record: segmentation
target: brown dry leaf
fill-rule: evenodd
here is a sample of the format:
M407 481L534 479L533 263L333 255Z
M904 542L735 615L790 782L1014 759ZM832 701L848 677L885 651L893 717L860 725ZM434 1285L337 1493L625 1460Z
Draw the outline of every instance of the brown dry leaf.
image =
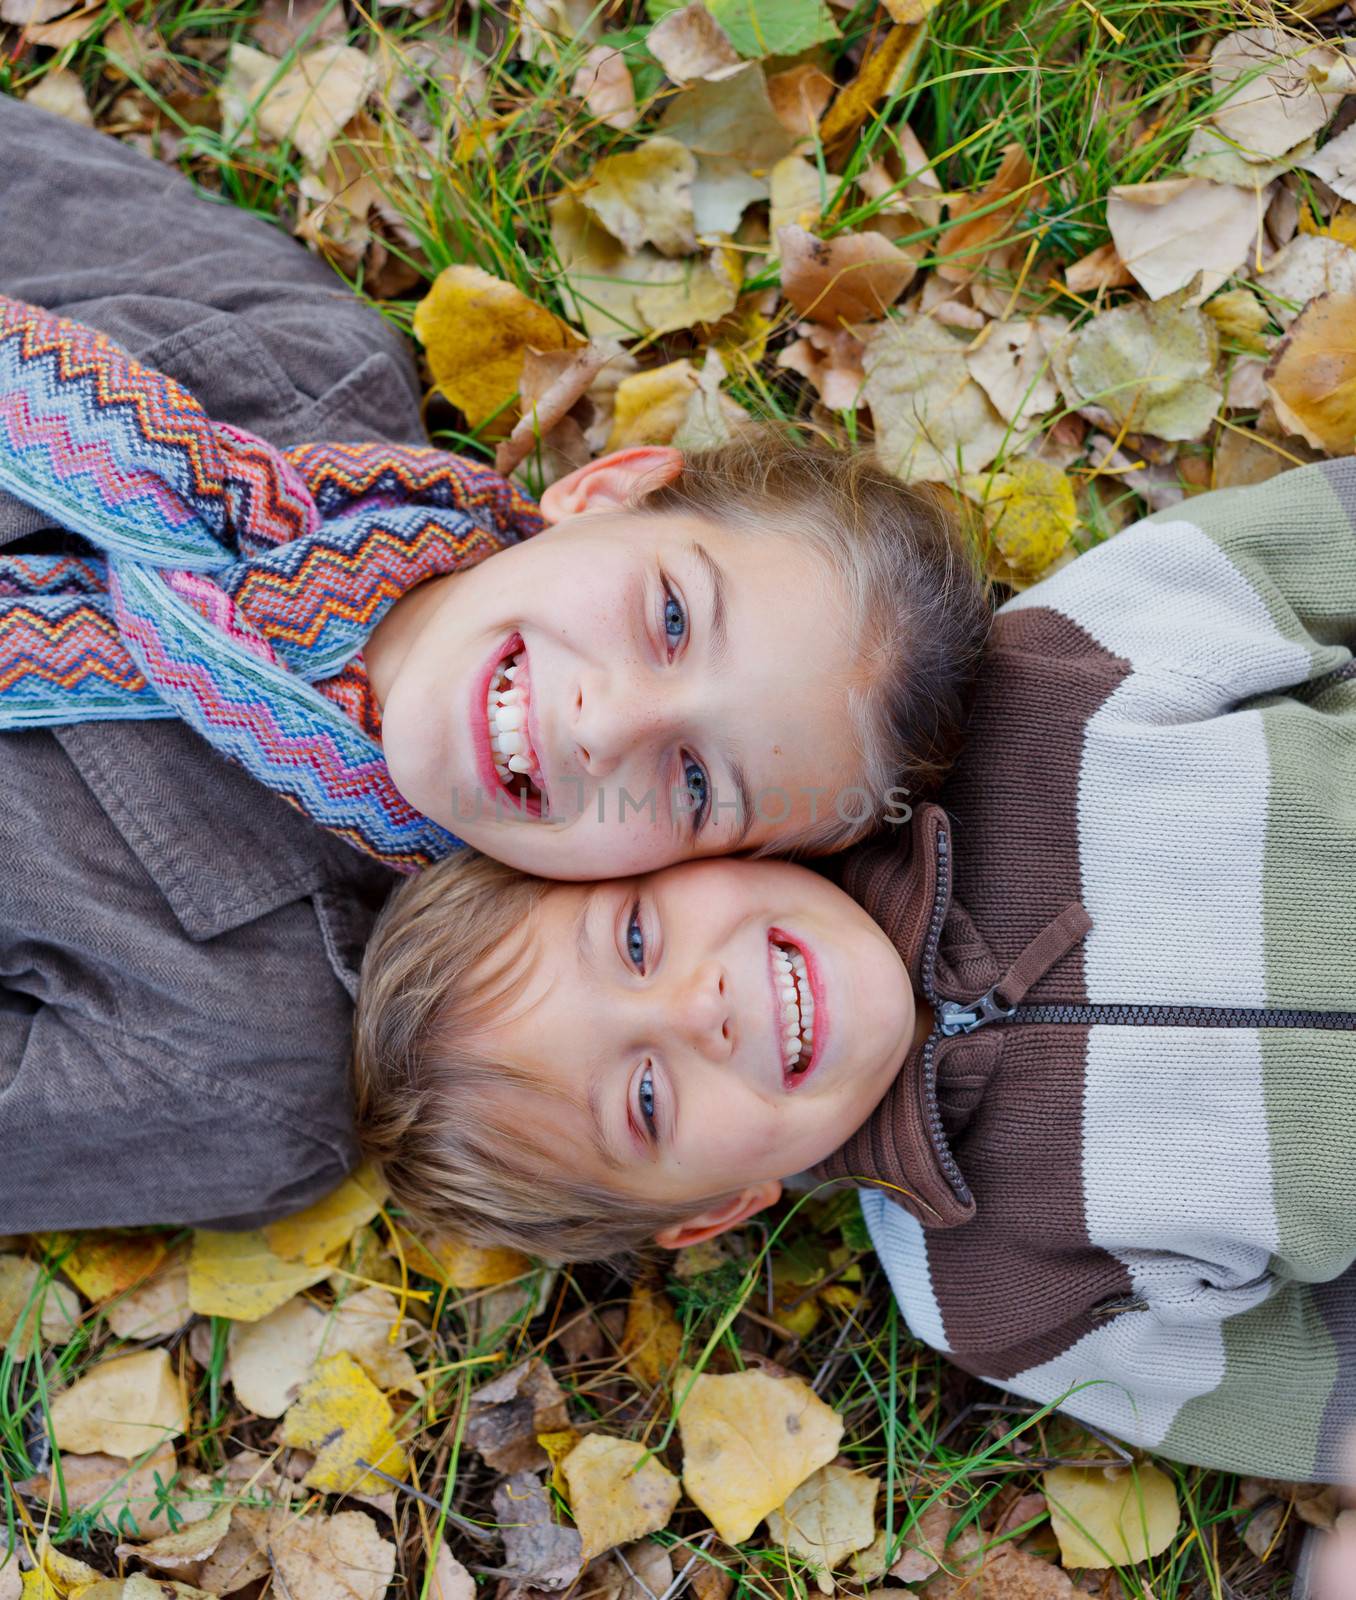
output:
M272 1565L266 1552L271 1529L291 1518L293 1514L289 1509L278 1512L239 1506L235 1511L229 1531L212 1556L207 1559L198 1575L199 1580L213 1595L228 1596L269 1573Z
M778 233L783 227L794 226L804 229L811 228L822 214L824 201L823 186L818 168L801 154L790 154L774 164L769 175L769 195L770 205L769 228L774 247L769 251L769 259L776 259Z
M1213 461L1212 488L1249 486L1266 481L1300 464L1263 436L1252 431L1230 428L1222 430Z
M561 1462L561 1471L568 1487L570 1503L583 1544L583 1560L587 1561L618 1545L636 1541L667 1526L680 1496L679 1480L639 1442L594 1433L581 1440Z
M342 11L327 0L263 0L250 25L253 41L259 49L279 59L300 46L304 38L308 46L329 38L341 38L346 30Z
M70 1287L55 1280L44 1281L46 1275L38 1263L18 1255L0 1255L0 1349L7 1348L16 1360L25 1360L32 1351L36 1335L46 1342L64 1345L71 1339L80 1321L81 1309L78 1297Z
M1154 303L1122 305L1092 318L1072 335L1067 347L1067 370L1077 404L1103 407L1116 425L1169 440L1202 439L1216 416L1221 398L1215 376L1219 340L1214 324L1198 309L1184 304L1181 294ZM1060 351L1051 352L1058 364Z
M968 476L963 482L963 491L983 509L986 530L993 547L993 574L1018 587L1034 582L1069 548L1079 518L1072 483L1061 469L1049 461L1027 457L1008 460L1001 472Z
M788 131L797 139L812 138L836 88L834 80L813 62L803 62L784 71L766 77L769 98L776 114Z
M436 387L465 413L470 427L479 427L510 404L517 395L525 349L568 349L582 342L572 330L514 286L468 263L445 267L415 311L414 332L423 344Z
M471 1574L446 1545L440 1545L435 1560L427 1600L475 1600L476 1592L475 1580Z
M791 1493L782 1507L769 1513L766 1520L770 1538L818 1568L818 1585L822 1593L831 1594L836 1586L831 1576L851 1553L869 1547L875 1536L875 1506L880 1482L832 1462L816 1472Z
M716 322L734 310L738 302L744 259L738 250L717 246L707 255L691 257L681 261L664 261L647 286L636 291L635 305L639 315L653 333L664 333Z
M1195 298L1208 297L1244 264L1257 241L1267 200L1246 190L1218 184L1196 176L1112 187L1107 200L1107 221L1118 256L1151 298L1157 300L1191 284L1199 272L1202 276Z
M656 1285L641 1279L632 1287L620 1348L627 1370L637 1383L649 1388L671 1383L681 1357L684 1334L668 1296Z
M0 0L0 22L23 28L36 24L47 23L63 15L71 10L75 0Z
M860 403L865 375L863 366L864 346L855 333L848 329L833 329L805 323L797 325L798 339L778 352L776 365L801 373L814 385L824 406L830 410L853 409Z
M696 155L733 157L751 171L767 168L791 150L794 141L773 108L761 66L753 62L734 74L716 81L701 81L677 93L669 102L659 120L657 132L684 145Z
M56 1486L54 1471L27 1479L18 1486L26 1494L38 1497L59 1508L63 1502L69 1509L97 1511L97 1526L136 1533L148 1539L173 1530L163 1491L179 1470L174 1446L168 1442L157 1447L143 1462L130 1464L127 1460L104 1454L69 1454L61 1459L61 1487ZM172 1502L177 1521L192 1519L200 1508L191 1502Z
M954 283L969 283L984 266L985 252L1015 227L1023 213L1044 204L1045 188L1035 180L1035 168L1019 144L1005 146L999 171L982 189L955 202L951 208L951 225L937 243L940 250L948 259L940 261L935 271L943 278Z
M698 168L695 156L677 140L656 136L619 155L605 156L595 164L589 187L579 194L588 211L631 253L650 243L666 256L682 256L696 249L692 189Z
M380 1534L372 1518L363 1512L347 1510L329 1516L317 1514L279 1519L267 1529L267 1556L276 1575L275 1587L290 1600L383 1600L394 1577L397 1553L394 1545Z
M950 479L958 472L979 471L991 463L1006 440L1008 429L979 384L970 376L963 343L925 315L908 314L860 329L864 347L865 379L862 396L872 411L878 451L885 466L907 482Z
M84 40L107 22L108 13L104 6L96 1L92 4L87 4L50 22L29 25L25 31L25 38L32 44L59 51Z
M804 228L792 225L777 229L783 295L802 318L834 326L882 317L908 286L917 271L913 258L880 234L870 231L840 234L829 240L820 240Z
M980 384L998 413L1013 426L1029 425L1059 402L1059 392L1038 321L991 321L964 354L971 376Z
M464 1439L494 1470L510 1473L536 1469L548 1463L546 1454L537 1441L537 1434L567 1429L570 1425L565 1396L548 1365L536 1356L513 1367L476 1389L471 1397Z
M93 127L93 117L79 77L67 68L58 68L46 72L25 94L25 102L82 126Z
M134 1557L152 1567L172 1573L198 1564L214 1554L230 1528L234 1506L228 1502L219 1506L205 1518L143 1544L118 1543L115 1553L122 1558Z
M142 1341L169 1337L180 1330L194 1313L189 1302L187 1247L180 1247L164 1260L148 1279L107 1306L105 1314L110 1330L119 1338L131 1341Z
M605 125L623 131L630 129L639 119L633 82L623 54L616 48L599 44L592 47L575 75L571 91L574 97L583 100L589 111Z
M183 1385L166 1349L157 1348L99 1361L71 1387L55 1397L50 1408L52 1438L60 1449L83 1453L100 1452L130 1460L153 1451L160 1444L181 1435L189 1425Z
M1356 88L1351 62L1335 47L1267 27L1250 27L1226 33L1211 50L1212 90L1224 101L1210 116L1246 161L1259 162L1284 157L1325 125L1336 109L1340 96Z
M216 1595L192 1585L169 1579L154 1579L144 1574L133 1574L123 1580L106 1579L71 1592L73 1596L78 1594L80 1600L217 1600ZM50 1594L55 1600L56 1590L51 1590ZM45 1594L39 1600L49 1600Z
M281 1432L283 1443L314 1452L317 1459L302 1479L307 1486L328 1492L345 1493L360 1489L373 1493L383 1493L381 1482L366 1469L373 1466L388 1476L403 1480L408 1472L408 1458L394 1436L395 1414L387 1399L350 1355L342 1353L317 1361L314 1373L284 1417Z
M1356 293L1356 250L1332 238L1302 232L1284 247L1257 280L1257 286L1265 292L1267 306L1273 318L1284 328L1289 326L1309 302L1322 295Z
M501 1481L495 1488L493 1499L494 1518L503 1538L505 1557L504 1564L516 1585L551 1590L565 1589L575 1581L582 1565L582 1540L577 1528L558 1525L552 1518L550 1500L540 1478L529 1472L517 1472Z
M885 34L868 43L853 81L843 87L820 122L819 134L825 145L847 142L880 101L902 86L915 67L926 36L923 24L893 24Z
M948 1558L947 1539L956 1519L956 1512L942 1501L926 1506L919 1514L913 1527L905 1534L901 1551L890 1570L890 1574L905 1583L917 1583L931 1577Z
M362 106L375 83L374 63L360 50L344 43L330 42L308 51L287 68L259 100L256 115L258 129L277 143L290 142L312 166L319 166L342 130Z
M753 1369L729 1375L679 1373L681 1407L679 1422L684 1454L683 1484L690 1498L708 1516L720 1537L731 1544L747 1538L766 1514L780 1506L807 1477L833 1459L843 1432L843 1420L798 1377L776 1377Z
M1071 1600L1079 1593L1066 1573L1040 1557L1009 1545L1002 1545L987 1555L980 1571L968 1574L939 1574L930 1581L923 1592L929 1600L995 1600Z
M701 0L689 0L688 4L670 12L652 27L646 38L646 47L676 84L681 86L698 79L718 81L739 71L743 64L724 30Z
M1313 300L1296 320L1267 368L1266 381L1280 424L1315 448L1334 455L1356 454L1356 293L1333 293Z
M1114 244L1108 243L1098 247L1069 266L1064 273L1064 282L1073 293L1085 295L1129 285L1136 280L1118 254Z
M193 1310L200 1315L222 1315L238 1321L257 1321L297 1294L328 1276L330 1264L322 1261L313 1265L283 1260L270 1249L264 1232L222 1233L199 1230L194 1235L189 1258L189 1299Z
M616 357L615 341L592 342L572 352L526 352L520 387L521 416L510 437L496 451L496 470L506 476L531 454L539 441L545 441L590 389L604 365Z
M299 194L310 205L300 207L295 233L346 272L354 272L363 264L373 242L372 212L382 206L382 189L375 175L386 162L386 147L379 124L365 112L358 113L318 167L304 169L298 184ZM369 271L367 287L372 288Z
M1172 1542L1182 1519L1174 1481L1153 1464L1141 1463L1129 1470L1062 1467L1048 1469L1043 1475L1043 1484L1064 1567L1101 1569L1114 1565L1133 1565L1163 1552Z

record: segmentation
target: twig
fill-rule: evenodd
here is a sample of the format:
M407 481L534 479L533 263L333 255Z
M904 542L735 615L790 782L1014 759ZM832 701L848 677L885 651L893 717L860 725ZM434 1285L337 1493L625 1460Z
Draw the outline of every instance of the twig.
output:
M359 1456L356 1464L400 1492L413 1498L441 1514L443 1508L440 1500L393 1477ZM496 1541L494 1537L478 1525L448 1508L446 1514L447 1520L455 1524L475 1542L485 1545L493 1545Z

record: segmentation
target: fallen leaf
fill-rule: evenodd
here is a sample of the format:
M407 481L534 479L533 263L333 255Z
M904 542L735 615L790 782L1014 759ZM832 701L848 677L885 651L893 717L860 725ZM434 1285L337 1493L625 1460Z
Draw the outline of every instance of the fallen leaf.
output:
M424 1389L405 1345L410 1335L417 1332L417 1325L403 1318L397 1297L388 1290L373 1284L346 1296L337 1302L326 1318L321 1334L320 1353L327 1356L342 1351L350 1354L381 1389L422 1396Z
M590 112L607 126L620 130L629 130L639 119L634 86L624 55L617 48L599 44L591 48L576 73L571 90L573 97L583 100Z
M476 1389L471 1396L465 1431L466 1442L495 1470L508 1473L528 1471L547 1464L547 1455L537 1441L538 1434L567 1429L570 1425L566 1397L546 1362L534 1357L511 1368Z
M947 1540L956 1519L956 1512L943 1501L936 1501L922 1509L912 1527L905 1533L900 1553L889 1570L891 1575L906 1583L918 1583L932 1576L947 1559Z
M936 243L944 258L938 262L936 273L948 281L967 284L984 266L985 253L1017 225L1024 212L1037 209L1044 203L1045 187L1036 180L1033 163L1019 144L1005 146L1002 161L996 175L978 191L951 204L951 225Z
M1251 289L1240 287L1217 294L1204 305L1203 309L1224 336L1246 349L1262 354L1268 353L1271 341L1266 331L1271 317L1267 308Z
M265 56L263 64L244 55L251 47L233 43L228 59L228 77L221 90L224 120L229 135L236 135L252 116L259 133L278 144L290 142L309 163L318 167L346 124L354 117L375 85L375 65L363 51L342 42L328 42L306 52L274 78L280 64Z
M650 283L635 293L635 306L644 322L653 333L663 333L716 322L734 310L738 302L743 270L743 257L738 251L716 246L708 255L692 257L682 261L663 261L661 269L653 274Z
M1331 139L1316 152L1301 159L1297 164L1322 180L1340 197L1349 201L1356 201L1356 125L1348 127Z
M666 256L684 255L696 249L692 195L697 166L696 157L675 139L656 136L621 154L602 157L594 166L589 187L579 193L584 206L628 251L635 252L648 242Z
M1082 295L1093 294L1114 288L1130 286L1136 279L1121 259L1114 244L1108 243L1098 247L1069 266L1064 273L1065 284L1073 293Z
M331 1515L256 1514L247 1521L258 1544L264 1572L273 1571L277 1591L291 1600L383 1600L395 1575L396 1547L380 1535L372 1518L363 1512L347 1510ZM214 1568L215 1559L204 1570L203 1582ZM226 1574L233 1587L243 1587Z
M517 1585L552 1590L564 1589L574 1582L582 1565L582 1541L578 1528L561 1526L552 1520L550 1501L541 1479L529 1472L517 1472L499 1482L493 1493L493 1511L504 1542L505 1566Z
M855 409L861 400L865 374L863 366L864 347L857 335L848 329L832 329L809 323L797 325L798 338L779 352L776 359L777 366L800 372L813 383L824 406L830 410Z
M642 444L668 444L684 419L689 398L697 389L699 375L687 357L627 376L617 387L613 427L607 445L608 452Z
M262 1230L270 1248L281 1258L313 1265L330 1259L378 1214L388 1195L386 1185L371 1166L364 1165L350 1174L333 1190L306 1208L269 1225Z
M525 61L552 62L560 58L559 41L579 40L590 43L596 38L601 26L600 10L593 0L525 0L520 14L516 14L522 30L518 40L518 53Z
M142 1461L134 1462L102 1453L65 1455L60 1462L60 1485L56 1481L55 1470L30 1478L19 1486L27 1494L38 1497L59 1510L63 1505L68 1509L93 1513L95 1525L104 1529L149 1538L174 1530L167 1502L173 1505L175 1522L193 1518L201 1508L190 1501L168 1500L166 1493L179 1468L174 1446L166 1441Z
M882 317L913 279L917 265L910 255L876 232L842 233L829 240L820 240L804 228L792 225L779 228L776 237L780 257L783 294L800 317L834 326Z
M1284 1542L1282 1531L1288 1519L1286 1505L1277 1499L1260 1506L1249 1518L1243 1529L1243 1541L1247 1548L1259 1561L1267 1562L1278 1553Z
M19 1570L17 1550L13 1552L0 1552L0 1600L22 1600L23 1592L23 1581Z
M962 343L925 315L908 314L859 329L864 347L865 379L862 396L872 411L878 451L885 466L906 482L949 479L958 471L980 471L994 459L1007 437L1007 427L978 383L970 375Z
M308 1487L341 1494L361 1488L374 1493L382 1493L382 1483L366 1469L373 1466L391 1478L405 1479L409 1461L394 1435L395 1414L389 1402L352 1357L343 1353L322 1359L283 1419L281 1437L286 1444L315 1452L316 1460L302 1480Z
M157 1569L171 1572L197 1565L215 1552L229 1530L234 1507L227 1501L219 1506L206 1518L142 1544L118 1543L115 1552L119 1557L133 1557Z
M753 201L768 198L769 184L765 178L752 175L743 162L732 156L703 155L697 158L697 169L692 188L692 212L698 243L705 243L734 234L740 226L744 211Z
M105 1316L110 1329L117 1337L130 1341L142 1341L169 1337L181 1329L194 1313L189 1301L187 1248L178 1248L159 1265L146 1281L129 1290L106 1307Z
M839 37L839 31L823 0L707 0L710 10L741 56L758 59L766 57L795 55L827 40Z
M1039 324L1031 319L990 322L964 354L971 376L978 382L999 414L1014 427L1023 422L1029 424L1059 403L1059 393Z
M345 30L341 11L326 0L263 0L249 26L255 46L277 58L285 56L291 51L327 38L341 38Z
M1181 1519L1176 1489L1171 1479L1153 1464L1141 1463L1129 1470L1062 1467L1048 1469L1043 1475L1043 1488L1050 1506L1051 1520L1065 1567L1102 1569L1113 1565L1132 1565L1162 1553L1173 1541Z
M845 144L880 101L900 91L915 68L926 37L926 30L922 24L893 24L884 35L869 39L854 79L842 88L821 120L818 132L824 145Z
M817 1469L833 1459L843 1432L843 1421L801 1378L777 1377L752 1369L729 1375L679 1373L681 1404L679 1423L684 1453L683 1486L726 1543L739 1543Z
M587 1561L619 1544L634 1542L666 1527L680 1496L679 1480L639 1442L594 1433L582 1439L560 1464L567 1485L571 1507L583 1544L582 1560Z
M797 139L813 137L820 120L836 89L835 81L813 62L803 62L784 71L769 75L766 79L768 94L775 113L784 126Z
M176 1580L154 1579L144 1574L134 1574L123 1580L104 1580L72 1592L82 1600L216 1600L216 1596L204 1590ZM54 1597L58 1591L51 1590Z
M0 0L0 22L23 28L49 22L71 10L76 0Z
M687 4L669 13L653 26L646 38L646 47L673 81L681 86L698 79L718 80L738 72L743 64L724 30L701 0L690 0Z
M581 343L572 330L514 286L468 263L445 267L414 311L414 332L424 346L434 381L444 395L463 410L471 427L479 427L510 404L516 396L526 348L563 349Z
M669 443L685 452L720 448L729 443L736 431L749 425L753 420L739 404L723 391L722 386L728 374L720 353L714 346L708 346L698 377L697 388L690 393L683 417Z
M1284 328L1290 325L1307 304L1322 295L1356 293L1356 249L1331 238L1302 232L1284 247L1257 280L1257 287L1264 291L1271 316Z
M1213 322L1179 295L1149 304L1127 304L1102 313L1081 326L1068 341L1068 372L1080 402L1102 406L1117 425L1170 440L1202 439L1215 417L1221 397L1214 378L1219 339Z
M769 1513L766 1524L771 1538L818 1569L818 1586L825 1595L833 1593L835 1585L831 1574L855 1551L867 1548L875 1537L875 1506L880 1482L832 1462L816 1471L789 1496L782 1507Z
M448 1288L463 1290L493 1287L519 1278L532 1269L530 1259L515 1251L502 1248L482 1248L446 1235L419 1237L400 1227L395 1234L409 1269Z
M159 1235L92 1232L85 1234L53 1234L44 1237L44 1244L55 1258L60 1269L89 1301L97 1305L143 1282L161 1265L167 1254L166 1238Z
M293 1514L289 1509L281 1512L240 1506L235 1511L228 1533L210 1557L203 1564L197 1578L214 1595L229 1596L272 1571L267 1549L270 1532L275 1524L289 1520Z
M46 1342L64 1345L73 1335L80 1321L81 1311L79 1300L73 1290L48 1276L36 1262L18 1255L0 1254L0 1348L6 1348L16 1361L26 1360L34 1347L35 1334Z
M1211 487L1226 487L1249 486L1266 481L1302 463L1292 459L1289 451L1282 451L1276 444L1255 432L1234 428L1222 430L1214 457Z
M794 140L774 111L761 67L755 63L732 75L715 81L700 81L674 95L660 116L657 132L686 146L693 154L733 157L750 169L767 168L791 150Z
M1073 486L1066 474L1053 463L1033 457L1010 459L999 473L966 477L964 491L983 508L986 531L993 545L994 575L1021 587L1036 580L1070 545L1078 518Z
M941 1573L929 1581L924 1592L928 1600L984 1600L1071 1600L1079 1593L1066 1573L1038 1556L1006 1544L988 1553L978 1571L966 1574Z
M222 1316L245 1322L256 1321L328 1275L330 1263L320 1262L313 1265L283 1260L270 1249L264 1232L225 1233L197 1230L193 1236L188 1269L189 1299L193 1311L202 1316Z
M24 95L25 102L81 126L93 127L93 117L80 80L72 71L64 67L47 71Z
M1356 292L1326 294L1311 302L1294 323L1266 370L1266 381L1280 424L1315 448L1337 456L1356 452Z
M229 1332L230 1374L237 1401L256 1416L274 1418L281 1416L295 1400L311 1374L320 1350L326 1323L324 1311L298 1296L256 1322L232 1322Z
M84 40L107 24L109 14L97 0L74 11L70 11L56 19L45 23L30 24L25 30L26 39L32 44L59 51Z
M683 1343L683 1331L668 1296L657 1285L642 1278L634 1283L628 1303L625 1323L621 1337L620 1350L628 1372L639 1384L649 1388L671 1383L681 1358Z
M1246 160L1257 161L1282 157L1325 125L1335 110L1340 96L1355 87L1351 64L1333 45L1307 40L1271 27L1249 27L1224 34L1213 46L1210 57L1213 93L1223 101L1210 116Z
M1196 299L1210 295L1243 265L1259 234L1266 201L1245 190L1213 183L1197 176L1112 187L1106 205L1107 222L1117 254L1151 299L1157 300L1189 285L1201 273Z
M616 336L637 337L647 328L636 305L637 294L659 274L672 274L674 266L650 247L632 255L597 222L576 195L565 189L549 203L552 239L562 270L561 295L568 313L593 338Z
M449 1547L444 1544L439 1546L433 1566L433 1571L427 1594L427 1600L475 1600L476 1592L475 1580L471 1574L453 1554Z
M1277 160L1249 160L1230 138L1208 124L1200 124L1193 130L1179 165L1190 175L1223 184L1235 185L1256 194L1279 177L1288 172L1305 157L1313 153L1315 141L1312 137L1305 140Z
M84 1454L98 1452L131 1460L186 1432L188 1416L182 1381L173 1366L169 1352L162 1347L99 1361L70 1387L55 1397L51 1405L51 1433L58 1448Z

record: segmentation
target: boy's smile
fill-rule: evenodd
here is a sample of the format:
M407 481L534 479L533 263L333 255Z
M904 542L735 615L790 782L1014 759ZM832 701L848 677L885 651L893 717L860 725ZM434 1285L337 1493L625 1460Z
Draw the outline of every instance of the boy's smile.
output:
M782 1178L824 1159L867 1119L896 1073L915 1034L916 1005L901 959L882 931L842 892L816 873L782 861L692 862L641 878L551 887L512 954L513 998L476 1047L523 1070L549 1092L539 1095L506 1085L525 1136L576 1174L651 1202L693 1207L738 1187L769 1201Z

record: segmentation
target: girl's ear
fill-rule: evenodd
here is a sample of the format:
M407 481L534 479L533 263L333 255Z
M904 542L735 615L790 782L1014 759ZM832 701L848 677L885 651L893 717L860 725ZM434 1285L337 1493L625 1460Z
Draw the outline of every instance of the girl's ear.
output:
M612 452L575 470L548 486L541 497L540 506L546 521L553 524L573 516L595 511L616 509L630 499L642 480L651 489L669 481L679 473L683 464L682 452L672 447L641 445Z
M658 1230L653 1241L663 1248L675 1250L707 1240L742 1223L780 1198L783 1186L779 1180L768 1180L742 1190L708 1210L684 1221Z

